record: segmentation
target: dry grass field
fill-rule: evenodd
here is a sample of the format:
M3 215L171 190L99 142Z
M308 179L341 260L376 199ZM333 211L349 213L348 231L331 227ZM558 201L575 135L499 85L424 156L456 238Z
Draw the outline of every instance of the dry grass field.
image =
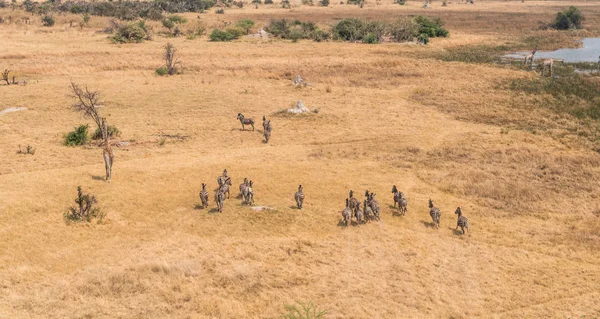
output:
M332 4L329 8L294 6L291 10L273 6L248 6L218 15L212 9L199 17L209 30L226 22L251 17L259 28L273 18L302 18L325 26L346 17L392 20L399 16L423 14L442 17L452 36L434 40L427 46L388 43L372 45L354 43L243 39L228 43L210 42L206 36L194 40L159 36L140 44L112 44L102 32L109 18L93 17L89 28L69 28L69 16L58 16L55 27L42 27L37 15L31 24L0 24L0 68L14 70L28 85L0 85L0 110L20 106L28 109L0 116L0 318L278 318L288 303L312 301L331 318L598 318L600 309L600 154L593 150L596 144L580 130L599 134L593 123L585 130L580 120L541 107L530 98L504 88L508 80L538 78L538 73L498 65L445 62L436 57L457 46L516 43L527 37L539 37L548 49L579 37L600 35L600 3L588 1L507 2L477 1L475 5L435 3L425 12L416 1L402 6L367 1L365 7ZM101 91L104 106L99 112L122 131L120 139L130 144L116 148L112 183L105 182L101 148L94 143L83 147L64 147L63 136L79 124L94 123L71 110L70 81ZM382 221L347 227L337 225L350 188L361 198L366 188L375 192L382 207ZM96 196L106 217L101 223L65 223L63 215L74 202L77 185ZM538 31L538 21L549 21L569 4L576 4L587 17L585 32ZM173 43L180 54L184 73L170 77L156 76L165 43ZM213 213L216 179L226 167L233 180L232 196L221 213ZM258 213L234 197L244 177L254 180L256 205L271 208ZM398 217L391 205L393 183L408 196L408 214ZM456 233L455 207L461 206L470 223L471 235ZM299 116L278 114L299 100L319 113ZM432 228L427 202L431 197L442 211L441 228ZM201 182L211 189L210 209L196 209ZM240 112L257 119L256 132L243 131L235 116ZM262 115L272 118L273 132L269 145L262 142ZM295 209L293 195L299 183L304 185L306 197L303 211ZM299 89L291 84L296 74L302 74L313 86ZM27 143L37 148L34 156L15 153ZM26 12L0 9L0 16L26 16ZM185 14L193 24L198 14Z

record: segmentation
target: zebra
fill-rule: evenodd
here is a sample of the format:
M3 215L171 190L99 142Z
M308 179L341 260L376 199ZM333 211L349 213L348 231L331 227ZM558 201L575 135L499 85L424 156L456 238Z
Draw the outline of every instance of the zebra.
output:
M373 212L371 208L367 205L367 201L365 199L363 202L363 209L366 222L374 218Z
M223 189L218 189L215 194L215 200L217 207L218 212L222 212L223 207L225 199L225 193L221 190Z
M238 198L241 198L243 196L243 192L244 190L248 185L248 179L246 178L245 177L243 183L239 185L239 191L240 191L238 195Z
M394 186L393 184L392 192L394 195L394 207L395 207L397 202L399 210L402 213L406 213L407 209L407 201L402 192L398 191L395 184Z
M255 123L254 119L250 118L245 118L243 114L242 113L238 113L237 119L239 119L242 125L242 130L245 130L245 125L251 125L252 127L252 131L254 131L254 123Z
M199 194L202 204L202 208L206 208L208 205L209 194L208 193L206 190L206 184L202 183L202 189L200 193Z
M349 195L349 207L351 210L355 210L355 206L356 207L360 205L360 203L357 199L353 197L353 192L354 191L350 190Z
M360 204L359 204L355 207L354 211L354 215L357 221L357 224L359 227L363 220L363 213L360 209Z
M367 202L371 209L376 220L380 220L380 207L377 201L374 199L375 193L369 193L368 189L365 194L368 199L368 201Z
M227 169L224 169L222 175L217 178L217 182L219 186L225 183L226 179L229 178L228 174Z
M303 203L304 199L303 186L301 185L299 185L298 190L295 194L294 196L297 206L297 208L301 210L302 208Z
M244 188L243 193L243 203L247 205L251 205L254 202L253 197L253 189L252 191L253 182L251 181L249 181L248 186Z
M438 208L434 207L433 201L430 198L429 200L430 216L431 216L434 227L435 225L438 229L440 226L440 222L441 212Z
M263 123L264 135L266 143L268 143L271 135L272 128L270 123L271 121L269 120L267 121L265 116L263 116Z
M218 178L219 186L219 191L220 189L223 193L227 193L227 198L230 198L230 186L232 185L231 178L229 177L224 177L222 176Z
M347 227L351 219L352 214L352 210L349 207L349 201L350 200L346 199L346 206L342 212L341 215L342 213L343 221Z
M462 216L462 213L460 205L456 210L455 213L456 214L458 215L457 224L456 228L454 229L457 230L459 226L461 228L463 236L465 233L465 228L466 228L468 232L469 230L468 218L466 216Z

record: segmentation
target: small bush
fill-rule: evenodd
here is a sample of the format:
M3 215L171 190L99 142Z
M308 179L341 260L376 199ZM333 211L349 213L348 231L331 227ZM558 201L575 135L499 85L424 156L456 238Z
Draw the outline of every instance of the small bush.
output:
M168 71L166 67L164 66L162 66L158 68L155 71L155 73L159 76L163 76L168 75Z
M252 0L252 2L250 3L257 4L262 4L262 1L260 0Z
M222 42L231 41L236 39L240 36L236 36L236 34L232 33L228 30L222 31L224 30L214 29L210 35L210 37L211 41L216 42Z
M329 0L321 0L320 3L321 6L325 7L329 6L330 2Z
M75 128L75 130L71 132L68 133L65 137L65 139L64 144L68 146L76 146L85 144L88 140L88 125L80 125L79 127Z
M308 304L304 304L300 302L296 302L296 304L292 305L285 305L285 312L281 316L282 318L287 319L320 319L324 318L325 314L327 314L327 310L318 310L311 300Z
M303 0L300 2L304 5L313 6L314 4L313 0Z
M414 22L419 26L418 33L420 34L424 34L431 38L436 37L446 37L450 34L447 29L443 28L443 23L440 18L430 19L426 17L422 16L416 16Z
M389 26L389 34L395 42L403 42L412 41L414 37L418 30L418 26L413 20L401 18Z
M242 19L244 20L239 20L236 24L237 27L242 29L243 31L244 29L245 34L249 34L251 29L254 27L255 23L253 20L249 19Z
M224 14L225 12L223 8L219 8L214 12L217 14Z
M425 45L429 43L429 37L426 33L422 33L417 36L417 42Z
M571 5L567 10L557 13L554 23L551 26L555 29L560 30L579 29L583 28L583 22L585 18L584 17L579 10L579 9Z
M168 17L167 18L167 19L175 24L183 24L187 23L188 20L184 17L179 15L172 15Z
M397 0L394 2L400 5L405 5L405 0Z
M172 21L168 19L164 19L162 22L162 25L166 28L170 30L174 28L175 27L175 23Z
M289 0L282 0L281 4L282 8L285 8L290 9L291 7L291 2L290 4Z
M116 23L116 27L113 31L114 35L110 38L116 43L139 43L145 40L150 38L149 31L145 25L143 19L142 21L125 24Z
M8 7L8 3L4 0L0 0L0 8L4 8Z
M42 24L43 26L50 27L54 25L55 23L55 19L50 15L46 15L42 17Z
M119 137L121 135L121 131L115 126L108 125L108 132L109 138ZM96 129L92 135L92 140L98 140L103 139L102 133L100 129L98 128L96 128Z
M363 37L362 42L368 44L375 44L379 42L378 36L373 33L370 33Z
M349 18L347 19L340 20L337 24L333 26L332 31L334 39L339 40L350 41L352 42L361 40L364 35L364 30L365 24L362 20L354 18Z
M264 0L264 4L273 4L274 3L273 0Z
M198 22L193 28L189 29L186 33L188 39L194 39L197 37L202 36L205 32L206 30L204 25L200 22Z
M92 218L97 218L99 223L101 222L105 215L101 212L99 208L93 206L98 203L95 196L88 194L83 194L81 187L79 185L77 189L78 193L78 197L74 200L77 206L68 208L70 209L64 214L64 218L67 223L74 222L79 222L83 221L90 222Z

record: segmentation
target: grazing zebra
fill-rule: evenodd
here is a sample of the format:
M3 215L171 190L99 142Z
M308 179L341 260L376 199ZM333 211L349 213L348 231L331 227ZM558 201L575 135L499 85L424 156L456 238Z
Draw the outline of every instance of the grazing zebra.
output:
M223 193L227 193L227 198L230 198L230 187L232 184L230 176L223 179L220 176L218 180L219 184L219 191L220 189Z
M374 193L370 193L369 195L368 191L366 192L368 195L368 202L367 202L371 209L376 220L380 220L380 207L378 203L374 198L375 194Z
M457 230L459 226L460 228L461 226L462 233L465 234L465 228L466 228L468 232L469 230L468 218L466 216L462 216L462 213L460 205L456 210L455 213L456 214L458 215L457 223L457 227L454 229Z
M270 123L271 121L269 120L267 121L265 116L263 116L263 122L264 134L266 143L268 143L271 135L272 127Z
M245 125L251 125L252 127L252 131L254 131L254 123L255 123L254 119L250 118L245 118L243 114L242 113L238 113L237 119L239 119L242 125L242 130L245 130Z
M249 181L248 185L243 191L243 203L247 205L251 205L254 202L253 197L253 189L252 191L253 182L251 181Z
M223 207L225 199L225 193L220 189L216 191L215 196L215 200L217 207L218 212L222 212Z
M360 205L360 203L357 199L353 197L353 192L354 191L350 190L349 195L349 208L354 211L356 207Z
M297 206L297 208L301 210L303 205L303 202L305 197L303 191L303 186L301 185L300 184L297 192L296 192L294 196Z
M433 202L430 198L429 200L430 216L431 216L433 224L438 228L440 227L440 221L441 213L439 209L435 207L434 206Z
M360 209L360 204L356 206L354 210L354 215L357 221L357 225L358 223L359 227L363 220L363 213Z
M367 201L365 199L363 202L363 209L366 222L374 218L373 212L371 208L367 205Z
M206 184L202 183L202 189L200 193L199 194L202 204L202 208L206 208L208 205L208 201L209 195L207 191L206 190Z
M342 212L342 216L345 224L347 227L351 219L352 214L352 210L349 207L349 201L350 200L346 199L346 206Z
M240 190L238 197L239 198L243 196L243 192L244 190L248 185L248 179L246 178L244 178L244 182L239 186L239 192Z

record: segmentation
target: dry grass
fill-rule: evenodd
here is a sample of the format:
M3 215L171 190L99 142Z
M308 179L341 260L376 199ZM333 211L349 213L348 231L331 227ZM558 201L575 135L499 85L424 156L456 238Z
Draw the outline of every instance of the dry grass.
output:
M600 316L600 235L598 197L600 190L600 158L588 147L589 140L577 134L560 135L578 124L576 120L557 116L529 99L510 96L501 84L511 79L537 76L514 68L440 61L429 57L459 45L497 45L523 36L517 27L535 27L537 20L549 21L562 2L518 2L478 2L473 6L454 3L425 12L444 17L451 32L450 39L435 39L430 46L270 41L245 39L231 43L211 43L207 39L163 38L135 45L112 45L99 31L107 19L92 17L92 28L68 29L68 16L58 16L55 28L2 24L0 64L18 72L29 83L25 86L0 86L0 109L25 106L27 110L0 115L0 267L0 318L277 318L288 304L311 301L328 312L326 318L470 317L505 317L528 318ZM101 90L106 105L101 111L130 144L117 149L112 184L101 180L104 170L100 147L64 148L62 134L86 120L70 110L69 87L69 80ZM395 15L423 13L414 1L404 6L369 3L361 10L357 6L301 7L285 10L266 6L227 10L226 15L206 14L199 19L210 28L225 19L254 18L259 27L271 18L298 17L324 24L349 15L385 19ZM223 167L233 176L234 191L245 176L255 181L256 204L272 208L257 213L236 199L226 200L223 214L196 209L201 182L213 188ZM376 192L382 207L382 221L357 227L337 227L347 190ZM106 217L102 225L66 225L61 216L71 204L77 184L96 196ZM300 99L318 113L300 117L273 116L273 135L269 144L263 144L260 132L241 132L237 112L259 119L274 114ZM165 79L153 73L162 63L161 54L166 41L172 42L180 52L184 74ZM408 214L402 217L393 216L391 185L396 184L408 197ZM468 217L472 233L465 237L453 232L457 218L452 213L459 204ZM431 197L442 210L441 229L430 228L427 203ZM302 212L294 209L293 194L301 182L307 197ZM296 90L290 80L299 73L313 86ZM17 145L36 145L35 157L16 154ZM599 15L589 14L588 34L598 34ZM590 1L576 4L590 12L600 12L600 6ZM21 14L0 9L1 16ZM511 19L525 15L532 19Z

